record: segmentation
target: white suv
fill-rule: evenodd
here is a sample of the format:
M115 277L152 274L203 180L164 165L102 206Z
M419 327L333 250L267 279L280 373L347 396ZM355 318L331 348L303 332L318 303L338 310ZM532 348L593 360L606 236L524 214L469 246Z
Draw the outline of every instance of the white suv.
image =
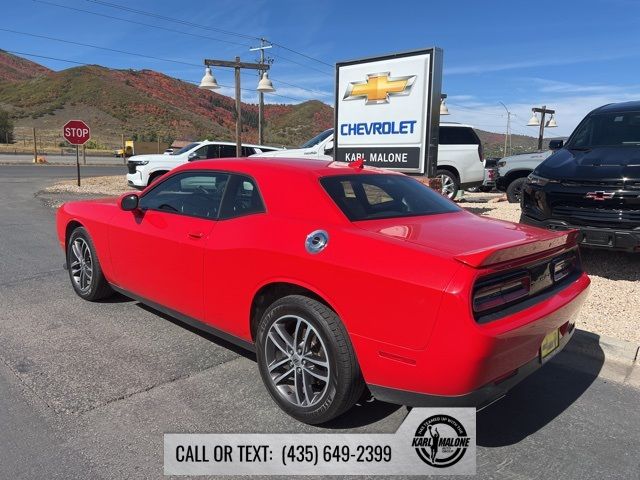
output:
M444 123L440 124L437 174L440 178L443 186L442 193L450 198L454 198L459 190L481 185L484 179L484 162L481 142L472 126L455 123ZM334 145L332 128L321 133L307 142L298 149L288 149L255 155L263 157L294 157L332 159Z
M142 189L172 169L186 162L207 159L236 157L236 144L231 142L209 141L208 140L189 144L173 153L139 155L130 157L127 162L128 169L127 180L129 186ZM279 150L279 148L256 145L242 144L242 157Z

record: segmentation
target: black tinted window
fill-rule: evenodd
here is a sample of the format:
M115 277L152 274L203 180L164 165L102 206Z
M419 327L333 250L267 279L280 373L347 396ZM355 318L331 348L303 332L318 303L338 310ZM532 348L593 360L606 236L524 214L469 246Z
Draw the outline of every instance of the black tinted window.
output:
M145 209L158 210L167 212L214 219L218 217L221 201L229 176L228 174L212 172L186 172L169 177L160 183L140 199L140 208Z
M385 218L404 217L452 212L459 211L458 207L433 190L414 179L403 175L365 174L325 177L321 179L321 184L334 201L348 218L353 221Z
M252 179L248 177L240 175L232 175L228 183L227 190L221 215L221 218L232 218L245 215L264 212L265 208L259 191L256 182Z
M208 155L209 151L209 146L206 146L206 145L199 148L190 154L190 160L201 160L209 158Z
M568 148L594 147L601 146L640 146L640 112L624 112L619 113L595 114L591 115L581 124L573 135L568 145Z
M219 157L222 158L227 158L236 157L236 146L234 145L220 145L219 148Z
M478 145L480 142L475 132L471 128L465 127L453 127L441 126L439 130L439 144L444 145Z
M256 153L255 149L252 147L244 147L243 145L242 150L242 155L243 157L247 157Z

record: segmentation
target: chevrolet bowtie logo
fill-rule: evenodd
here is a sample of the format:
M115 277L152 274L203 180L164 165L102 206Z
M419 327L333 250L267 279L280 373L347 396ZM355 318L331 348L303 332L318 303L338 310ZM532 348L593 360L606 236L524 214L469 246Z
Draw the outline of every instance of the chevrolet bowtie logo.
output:
M352 82L347 87L343 100L353 100L366 98L366 104L375 104L388 103L390 95L408 95L416 79L416 75L396 77L390 77L390 72L383 72L385 73L368 74L366 81Z

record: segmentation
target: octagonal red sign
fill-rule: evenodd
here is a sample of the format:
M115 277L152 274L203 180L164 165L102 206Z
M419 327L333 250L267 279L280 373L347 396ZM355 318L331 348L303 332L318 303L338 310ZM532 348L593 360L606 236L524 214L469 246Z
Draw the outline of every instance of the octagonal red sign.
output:
M89 127L86 123L81 120L70 120L64 125L63 130L63 136L70 144L75 145L82 145L87 142L90 138L90 131Z

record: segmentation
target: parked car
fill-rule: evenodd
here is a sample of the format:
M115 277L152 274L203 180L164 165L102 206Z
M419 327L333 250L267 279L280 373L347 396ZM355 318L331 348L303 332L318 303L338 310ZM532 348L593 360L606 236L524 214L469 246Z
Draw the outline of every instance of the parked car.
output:
M482 185L484 175L483 154L481 141L471 126L454 123L441 123L439 134L438 168L437 173L442 182L442 194L454 199L460 189L466 189ZM267 157L292 157L332 159L334 146L333 135L333 129L328 129L318 135L307 142L298 149L286 149L258 156Z
M522 153L502 158L497 162L498 172L497 170L496 189L506 192L509 203L520 203L522 189L528 175L543 161L550 156L553 152L549 151Z
M211 141L206 140L189 144L178 150L169 154L166 151L162 154L138 155L130 157L127 162L128 171L127 176L128 185L140 189L150 184L172 169L187 162L206 159L236 157L236 144L231 142ZM278 150L279 148L256 145L242 144L242 157Z
M584 246L640 252L640 101L622 103L605 105L590 112L577 127L565 144L560 140L551 142L550 147L556 151L535 169L528 178L523 190L521 222L558 230L576 228L580 231L579 243Z
M116 291L256 352L259 371L270 395L283 410L299 420L312 424L325 422L348 410L360 397L366 385L377 399L407 405L481 406L494 401L557 353L575 332L575 319L591 282L581 267L573 232L554 232L473 215L408 175L350 164L317 160L259 158L204 161L181 165L142 192L116 198L66 203L57 212L57 231L74 291L85 300L98 300Z

